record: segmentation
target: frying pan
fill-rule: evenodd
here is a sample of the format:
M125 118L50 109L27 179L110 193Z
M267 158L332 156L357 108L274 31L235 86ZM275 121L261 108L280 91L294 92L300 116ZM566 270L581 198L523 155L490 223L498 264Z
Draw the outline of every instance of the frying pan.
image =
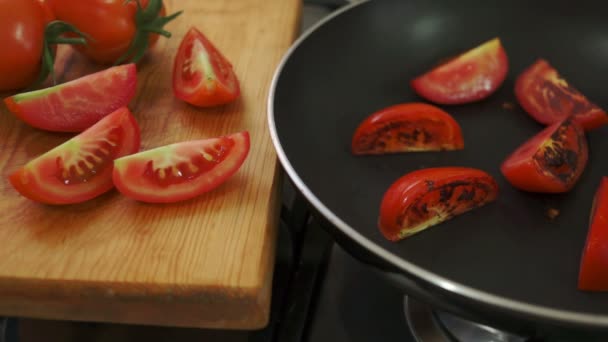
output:
M513 322L532 322L534 326L547 325L603 332L608 329L608 293L589 293L576 290L581 252L585 242L592 199L601 177L608 173L608 162L604 156L608 148L608 129L600 129L589 133L590 161L577 186L568 194L548 195L524 193L509 185L499 171L499 165L514 149L543 128L517 105L513 90L516 76L539 57L545 58L580 91L601 107L608 108L608 22L606 18L608 3L597 1L572 1L376 0L345 7L304 34L287 53L275 74L268 100L269 127L280 161L291 180L343 245L350 251L366 261L391 271L408 290L442 308L477 317ZM472 104L442 107L461 124L466 148L461 151L354 157L350 152L351 137L358 124L371 113L393 104L422 100L409 88L409 81L430 68L443 58L455 55L494 37L500 37L509 57L510 69L507 79L497 92L485 100ZM496 202L453 219L397 243L386 241L377 228L378 210L382 196L391 183L409 171L434 166L467 166L485 170L497 178L501 191ZM546 210L556 208L561 214L553 220L547 219Z

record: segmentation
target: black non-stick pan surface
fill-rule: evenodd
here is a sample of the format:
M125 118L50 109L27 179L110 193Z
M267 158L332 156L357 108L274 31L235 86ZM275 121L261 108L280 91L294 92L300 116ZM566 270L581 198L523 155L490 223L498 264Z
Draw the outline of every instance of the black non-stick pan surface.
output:
M601 1L582 1L374 0L350 7L305 34L286 55L275 76L269 98L269 124L280 159L291 180L318 211L351 240L385 262L454 295L495 307L556 320L608 327L608 293L590 293L576 290L581 253L585 242L592 199L601 177L608 174L608 128L599 129L588 134L590 153L587 168L575 188L567 194L549 195L524 193L510 186L499 171L500 164L516 147L542 129L517 103L514 94L514 82L518 74L540 57L547 59L568 81L601 107L608 109L608 3ZM496 93L482 102L456 106L441 106L461 124L465 141L464 151L439 152L357 157L350 154L351 137L359 123L371 113L393 104L420 101L409 86L409 81L444 59L478 45L494 37L501 37L511 65L507 79ZM495 177L501 189L496 202L453 219L397 243L386 241L377 228L378 211L383 193L397 178L412 170L439 166L465 166L483 169ZM545 215L549 208L557 209L560 215L552 221Z

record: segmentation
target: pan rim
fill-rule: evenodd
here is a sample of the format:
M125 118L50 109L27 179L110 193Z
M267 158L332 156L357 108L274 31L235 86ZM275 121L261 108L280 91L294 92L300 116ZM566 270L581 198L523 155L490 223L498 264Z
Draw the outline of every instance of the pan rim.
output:
M581 324L601 328L608 328L608 315L588 313L557 309L507 298L484 291L450 280L407 261L388 251L361 234L341 219L322 203L303 181L291 164L280 142L275 121L274 100L279 79L286 64L302 43L313 33L332 20L346 12L370 2L370 0L358 0L339 8L322 19L303 32L293 43L285 53L275 70L270 86L267 101L267 117L271 139L276 151L279 161L297 189L316 210L320 213L335 227L339 229L352 240L383 260L406 272L446 291L472 301L508 310L515 313L567 323Z

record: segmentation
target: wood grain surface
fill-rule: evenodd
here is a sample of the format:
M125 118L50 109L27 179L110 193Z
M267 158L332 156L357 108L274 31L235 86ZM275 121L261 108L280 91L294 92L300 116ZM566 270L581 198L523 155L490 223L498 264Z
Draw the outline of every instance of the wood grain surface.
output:
M50 133L34 129L17 120L2 106L0 116L0 315L214 328L249 329L263 327L268 321L279 202L279 176L276 157L269 136L266 120L266 100L273 71L296 35L300 10L300 0L167 0L168 14L183 8L184 14L167 26L174 36L170 39L161 38L138 67L138 93L130 106L142 129L142 150L180 141L210 137L246 130L251 133L251 152L238 173L216 190L189 201L166 205L143 204L124 197L114 190L94 200L70 206L48 206L32 202L20 196L9 184L7 176L29 160L70 138L69 134ZM190 26L196 26L215 44L232 63L241 84L242 97L233 104L203 110L186 104L173 97L171 86L173 58L181 39ZM59 80L65 81L99 69L68 48L61 48L57 63Z

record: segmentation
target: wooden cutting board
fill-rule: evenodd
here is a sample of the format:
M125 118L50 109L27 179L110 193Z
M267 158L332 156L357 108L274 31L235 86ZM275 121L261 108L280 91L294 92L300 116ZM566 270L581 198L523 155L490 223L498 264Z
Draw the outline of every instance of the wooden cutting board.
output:
M17 120L1 105L0 130L0 315L60 319L198 327L248 329L263 327L268 322L279 203L279 176L275 153L269 137L266 118L266 99L274 69L296 35L300 8L300 0L167 0L168 13L182 9L184 14L166 27L174 34L171 39L162 38L138 66L138 94L129 105L142 129L142 150L180 141L212 137L248 129L251 136L251 152L238 173L216 190L189 201L166 205L143 204L124 197L114 190L96 199L78 205L52 206L38 204L21 197L9 184L6 176L29 160L68 139L71 135L51 133L34 129ZM180 41L190 26L198 27L230 60L241 83L242 97L234 104L203 110L186 104L173 97L171 86L173 59ZM68 49L61 48L57 63L59 79L65 81L99 69Z

